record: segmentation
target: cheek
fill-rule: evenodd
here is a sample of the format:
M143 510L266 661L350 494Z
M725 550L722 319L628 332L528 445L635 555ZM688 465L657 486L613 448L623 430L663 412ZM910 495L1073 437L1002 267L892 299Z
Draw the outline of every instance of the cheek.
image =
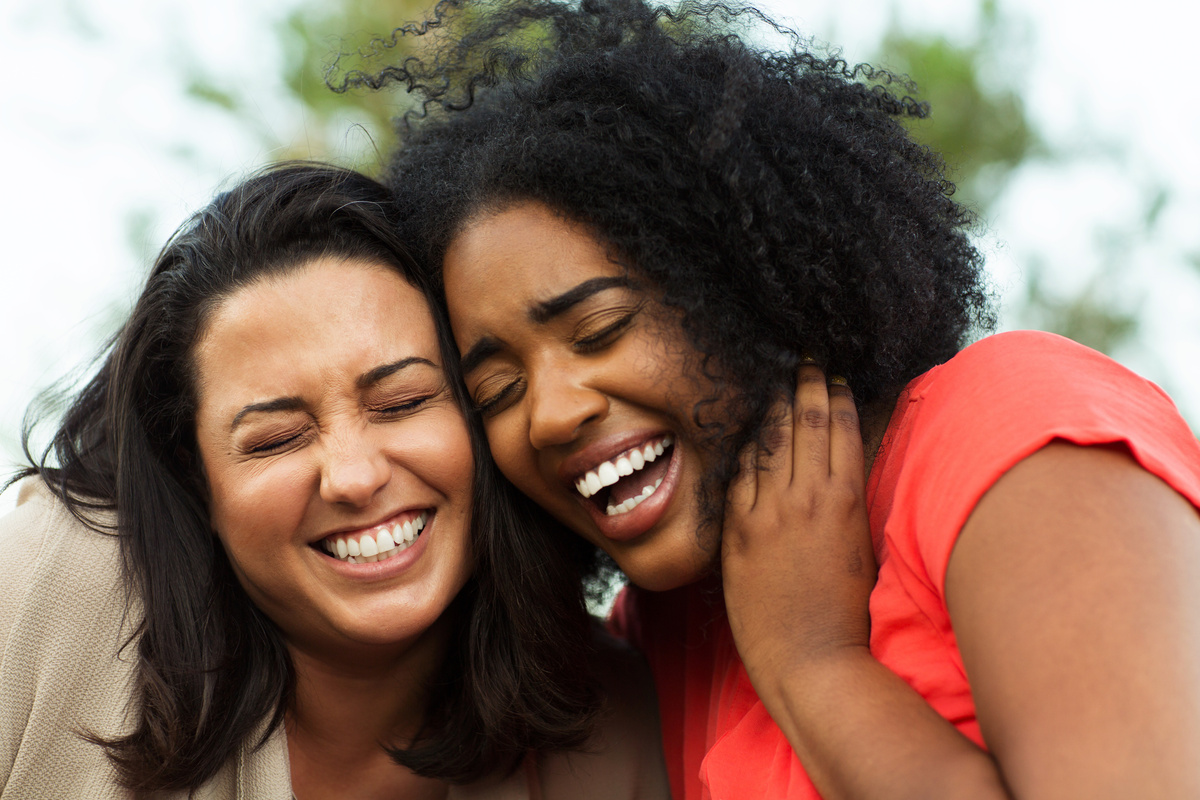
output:
M219 535L231 559L238 560L245 551L266 548L268 540L277 542L280 537L289 538L298 532L308 506L308 499L314 482L310 470L297 460L285 460L267 464L251 463L209 474L209 508L212 527Z
M501 473L526 495L536 496L537 471L536 456L529 444L527 425L511 409L508 414L503 414L498 418L485 422L485 432L493 459Z
M470 439L465 420L457 410L446 409L444 413L423 418L420 426L398 428L392 443L392 452L397 463L402 464L420 480L449 498L472 497L474 464Z

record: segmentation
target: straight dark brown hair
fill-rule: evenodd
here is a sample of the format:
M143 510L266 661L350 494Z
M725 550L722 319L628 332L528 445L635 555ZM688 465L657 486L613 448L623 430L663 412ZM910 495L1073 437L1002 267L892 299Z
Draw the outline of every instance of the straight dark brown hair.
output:
M135 793L199 788L247 743L257 747L282 723L295 684L292 665L280 632L243 592L210 525L205 484L194 436L195 388L193 349L216 305L241 287L301 267L315 258L337 257L385 264L429 294L396 231L400 228L387 189L363 175L325 165L293 163L268 168L214 199L175 233L158 257L129 319L108 348L98 372L75 397L49 446L36 458L30 455L31 422L25 426L24 442L31 465L17 477L39 475L77 518L100 530L115 517L129 606L143 615L131 644L137 648L136 721L130 734L111 740L90 737L107 751L124 785ZM430 695L425 723L413 744L388 748L396 762L420 774L457 783L512 769L527 752L579 747L590 732L600 696L586 666L591 634L579 577L582 566L571 537L495 472L477 421L469 417L475 466L472 540L476 563L474 575L448 610L462 622ZM440 314L433 305L445 364L460 406L466 409L452 339Z

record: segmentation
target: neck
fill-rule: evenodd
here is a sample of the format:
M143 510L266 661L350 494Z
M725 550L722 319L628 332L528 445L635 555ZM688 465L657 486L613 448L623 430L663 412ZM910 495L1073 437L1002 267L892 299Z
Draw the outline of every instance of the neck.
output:
M293 787L297 798L346 796L365 797L443 797L447 787L442 783L423 778L394 763L383 748L409 746L424 721L432 682L444 660L453 626L449 612L416 639L401 646L348 648L335 654L289 645L295 672L295 692L287 714L287 736Z

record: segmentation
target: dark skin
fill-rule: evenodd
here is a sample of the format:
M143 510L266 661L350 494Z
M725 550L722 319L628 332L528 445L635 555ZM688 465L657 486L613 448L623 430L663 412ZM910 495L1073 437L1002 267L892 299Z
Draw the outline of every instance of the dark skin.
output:
M870 654L867 603L875 578L866 513L862 440L852 396L845 386L826 386L819 369L802 367L795 404L782 411L770 456L747 452L743 473L731 488L721 553L725 598L734 637L755 688L825 798L1194 797L1200 794L1200 714L1200 624L1194 611L1200 601L1200 517L1190 503L1140 466L1123 449L1052 443L1016 465L985 494L961 531L947 573L947 602L990 754L975 746Z
M656 295L636 284L588 229L535 203L520 203L472 220L449 246L443 266L450 315L473 401L479 404L496 463L511 481L578 533L607 550L635 583L652 590L670 590L705 577L719 557L732 634L755 688L825 798L1192 797L1200 793L1200 713L1200 580L1200 521L1193 507L1122 453L1054 443L1017 464L986 493L961 531L947 576L947 602L991 754L969 741L869 652L868 600L876 578L865 496L865 476L890 415L888 404L860 420L849 388L828 383L816 365L801 366L795 402L780 406L768 435L770 455L751 449L730 491L721 544L694 536L703 514L695 501L709 453L691 423L693 409L713 392L694 372L695 353ZM575 486L581 474L630 446L671 436L662 486L629 513L592 514Z

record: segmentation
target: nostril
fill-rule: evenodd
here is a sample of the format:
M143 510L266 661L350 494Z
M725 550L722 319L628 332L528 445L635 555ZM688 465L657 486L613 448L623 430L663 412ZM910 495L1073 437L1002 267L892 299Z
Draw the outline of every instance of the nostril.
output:
M585 387L568 387L551 394L545 394L532 398L529 428L531 444L537 448L568 443L576 438L585 426L603 419L609 408L607 395Z

